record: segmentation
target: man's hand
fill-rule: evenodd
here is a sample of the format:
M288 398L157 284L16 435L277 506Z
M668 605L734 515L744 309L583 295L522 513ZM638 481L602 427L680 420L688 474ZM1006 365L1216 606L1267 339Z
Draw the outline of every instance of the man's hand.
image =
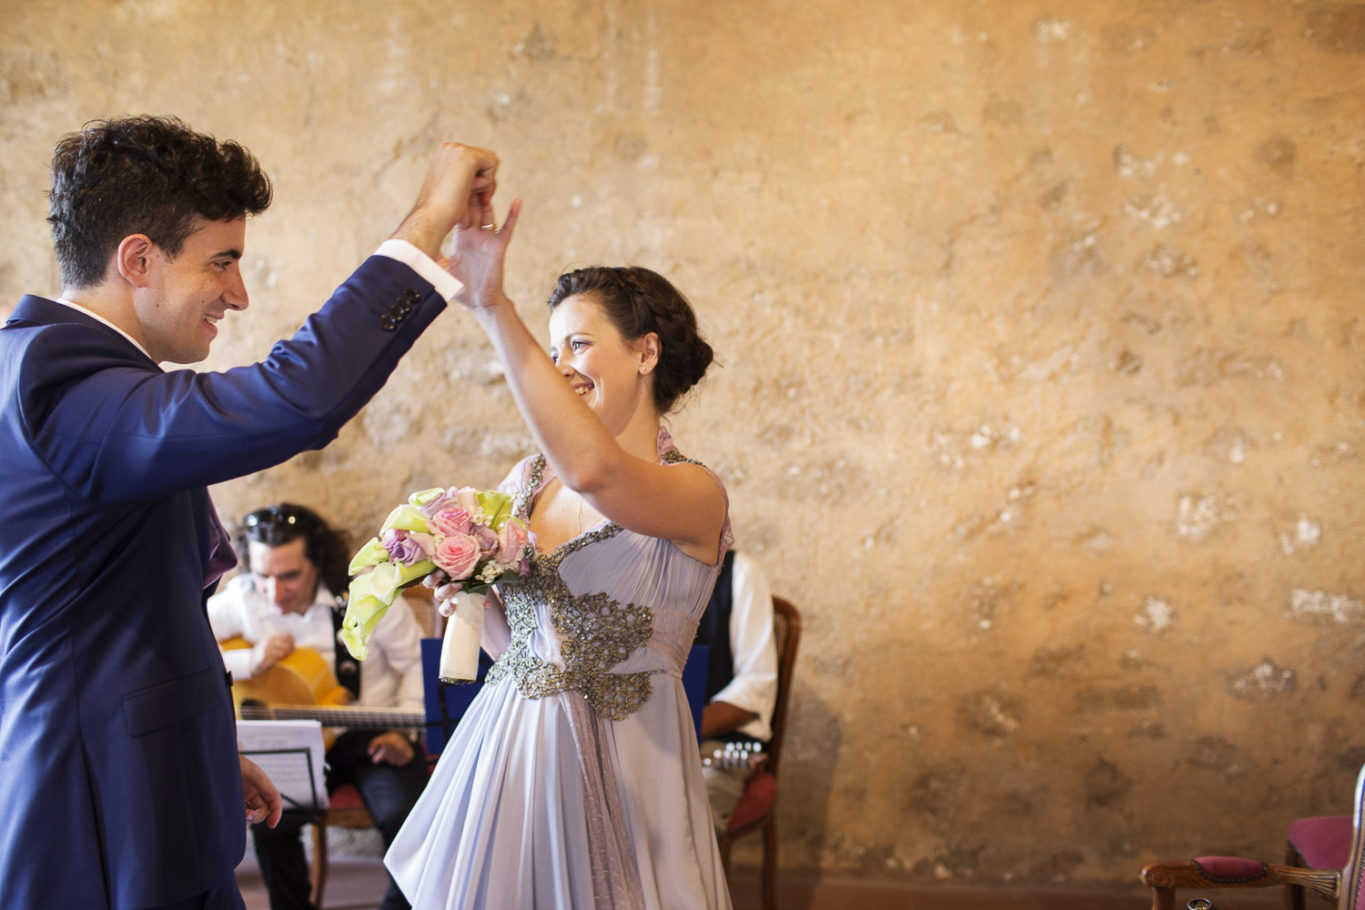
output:
M279 634L271 637L265 642L261 659L253 671L253 675L268 669L290 654L294 649L294 640L290 634Z
M263 771L246 757L239 755L245 804L245 819L250 824L257 824L264 820L271 829L277 826L283 810L283 800L278 790Z
M392 237L410 242L436 261L441 261L441 246L448 234L458 225L470 226L483 213L496 189L497 156L491 151L448 141L442 144L436 153L413 208Z
M714 738L737 729L758 718L756 713L723 701L714 701L704 706L702 715L701 734L702 739Z
M369 743L368 752L373 764L387 764L397 766L405 765L413 759L414 749L406 737L395 731L386 731L373 738Z

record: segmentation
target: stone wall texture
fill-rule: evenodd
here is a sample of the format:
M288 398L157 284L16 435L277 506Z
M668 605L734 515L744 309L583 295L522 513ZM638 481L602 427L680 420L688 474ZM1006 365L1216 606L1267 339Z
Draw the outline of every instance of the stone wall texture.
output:
M1365 559L1365 300L1365 3L1312 0L807 0L565 0L558 2L67 0L6 0L0 41L1 301L59 290L45 225L46 167L54 141L90 118L133 112L169 113L254 149L276 181L276 205L251 225L244 268L253 307L227 319L207 369L255 361L302 320L403 217L437 141L458 138L502 153L502 204L519 195L527 206L510 261L511 290L538 331L552 278L572 265L638 263L665 271L692 298L721 363L671 423L683 450L712 464L728 482L737 534L806 617L783 781L783 866L893 877L1030 881L1131 881L1147 859L1241 850L1276 859L1286 823L1299 815L1345 812L1365 748ZM479 330L453 310L427 333L381 394L329 447L213 490L225 518L282 497L314 505L361 538L406 491L440 483L493 484L532 445Z

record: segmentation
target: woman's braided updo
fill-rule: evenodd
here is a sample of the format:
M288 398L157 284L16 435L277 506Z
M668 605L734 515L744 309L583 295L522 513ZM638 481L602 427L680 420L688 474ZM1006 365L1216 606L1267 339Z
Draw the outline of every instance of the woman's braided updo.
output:
M660 355L654 372L653 393L654 403L660 415L670 412L678 399L702 378L713 359L712 347L699 335L695 314L684 296L658 273L643 267L612 267L594 266L562 274L548 300L551 311L565 299L578 295L592 295L624 338L631 342L653 331L659 337Z

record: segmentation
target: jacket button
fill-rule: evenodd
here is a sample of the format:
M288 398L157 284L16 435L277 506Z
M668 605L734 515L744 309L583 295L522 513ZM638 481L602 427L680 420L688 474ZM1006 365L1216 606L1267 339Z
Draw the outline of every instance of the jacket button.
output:
M386 331L393 331L397 328L398 322L396 318L390 314L386 314L380 318L381 327Z

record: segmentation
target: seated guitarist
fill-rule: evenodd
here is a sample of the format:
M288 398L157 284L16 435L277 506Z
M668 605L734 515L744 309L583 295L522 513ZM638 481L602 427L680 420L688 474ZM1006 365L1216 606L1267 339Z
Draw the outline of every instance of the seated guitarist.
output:
M396 708L421 713L423 694L420 653L420 630L410 609L390 609L374 631L363 670L336 641L345 601L333 593L346 591L348 554L344 539L311 510L288 502L253 511L245 517L235 542L241 563L251 570L235 577L208 602L209 620L219 642L238 636L253 647L223 652L226 665L237 679L247 679L285 659L297 648L311 648L336 670L337 681L353 693L351 704L368 708ZM351 730L339 736L326 754L328 792L349 781L357 788L387 847L421 793L426 781L425 754L419 743L400 731ZM311 910L308 870L299 834L307 814L287 811L277 828L252 827L257 857L273 910ZM391 881L380 910L409 908L399 889Z

